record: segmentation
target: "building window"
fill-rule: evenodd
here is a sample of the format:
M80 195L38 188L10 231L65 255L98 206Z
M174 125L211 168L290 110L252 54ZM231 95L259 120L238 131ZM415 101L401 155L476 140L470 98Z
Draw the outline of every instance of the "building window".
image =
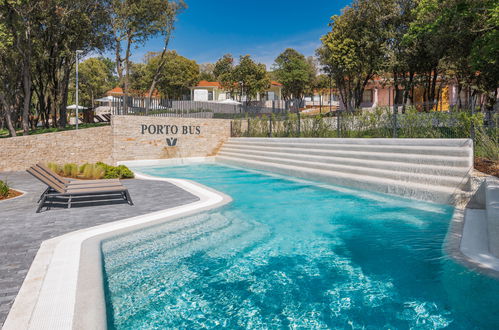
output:
M372 103L373 101L373 91L371 90L364 90L362 98L362 103Z
M213 101L214 99L213 91L208 91L208 99L209 101Z

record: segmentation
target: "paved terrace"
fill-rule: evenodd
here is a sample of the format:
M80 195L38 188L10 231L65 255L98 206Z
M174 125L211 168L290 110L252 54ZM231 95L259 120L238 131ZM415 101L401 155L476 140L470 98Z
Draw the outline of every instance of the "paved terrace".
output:
M197 201L197 197L168 182L131 179L123 181L129 190L135 205L131 206L123 202L110 205L97 205L67 208L53 208L47 211L43 209L41 213L35 213L37 201L45 186L26 172L11 172L9 173L0 173L0 180L7 180L11 187L28 192L23 196L12 200L0 201L0 326L2 326L42 241L73 231L152 212L186 204Z

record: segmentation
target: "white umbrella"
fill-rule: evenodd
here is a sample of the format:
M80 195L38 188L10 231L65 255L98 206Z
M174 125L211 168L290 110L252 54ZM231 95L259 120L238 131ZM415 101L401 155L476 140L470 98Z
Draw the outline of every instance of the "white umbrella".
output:
M117 102L122 100L119 98L118 98L111 96L108 96L101 98L93 100L96 102L106 102L104 103L111 102Z
M228 104L237 105L241 105L242 103L231 99L228 99L224 100L220 102L217 103Z
M75 104L71 104L73 105L67 106L67 109L74 110L78 107ZM79 109L84 110L89 108L85 107L79 105L78 108L78 110L81 110Z

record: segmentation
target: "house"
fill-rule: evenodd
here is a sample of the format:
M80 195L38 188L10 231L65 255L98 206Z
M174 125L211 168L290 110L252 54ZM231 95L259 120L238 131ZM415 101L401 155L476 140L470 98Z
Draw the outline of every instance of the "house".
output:
M191 100L196 101L222 101L228 99L240 99L240 93L236 92L235 95L231 95L225 90L224 90L219 82L213 82L202 80L195 86L189 88L191 92ZM255 101L267 101L282 100L282 84L272 80L270 88L266 91L257 95ZM242 101L246 101L246 97L244 94L242 97Z
M124 95L123 89L121 87L117 86L112 89L106 92L105 95L107 96L120 97ZM145 92L139 92L130 90L129 94L130 96L137 97L147 97L149 93ZM158 91L154 90L151 97L154 98L160 98L160 95Z
M361 108L365 110L373 109L377 107L393 107L395 95L395 88L390 82L380 77L374 77L367 85L364 91L361 104ZM470 101L470 97L465 91L461 91L460 95L458 95L457 83L450 81L442 84L438 90L438 103L434 105L433 109L437 111L448 111L454 107L459 105L459 98L464 105ZM328 89L316 90L313 95L310 95L305 98L307 108L321 106L329 107L330 93L332 96L332 106L339 110L345 110L345 107L340 98L337 90L333 88L331 91ZM411 91L413 103L418 110L422 110L424 106L424 88L421 86L416 86ZM482 95L477 100L477 106L486 100ZM397 103L400 105L404 102L400 99Z

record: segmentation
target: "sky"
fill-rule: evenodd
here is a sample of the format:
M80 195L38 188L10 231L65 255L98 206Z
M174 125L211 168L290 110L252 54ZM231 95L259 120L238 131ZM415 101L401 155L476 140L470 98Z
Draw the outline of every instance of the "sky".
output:
M230 53L236 58L240 56L249 54L258 62L266 64L269 69L277 56L287 48L294 48L307 56L314 55L316 49L320 44L320 37L329 31L328 24L331 16L339 13L343 7L349 4L351 0L288 0L185 0L188 8L178 16L172 42L169 48L175 50L181 55L195 60L199 63L214 63L225 54ZM142 61L145 54L149 51L161 51L163 44L162 38L153 38L138 49L134 50L132 61Z

